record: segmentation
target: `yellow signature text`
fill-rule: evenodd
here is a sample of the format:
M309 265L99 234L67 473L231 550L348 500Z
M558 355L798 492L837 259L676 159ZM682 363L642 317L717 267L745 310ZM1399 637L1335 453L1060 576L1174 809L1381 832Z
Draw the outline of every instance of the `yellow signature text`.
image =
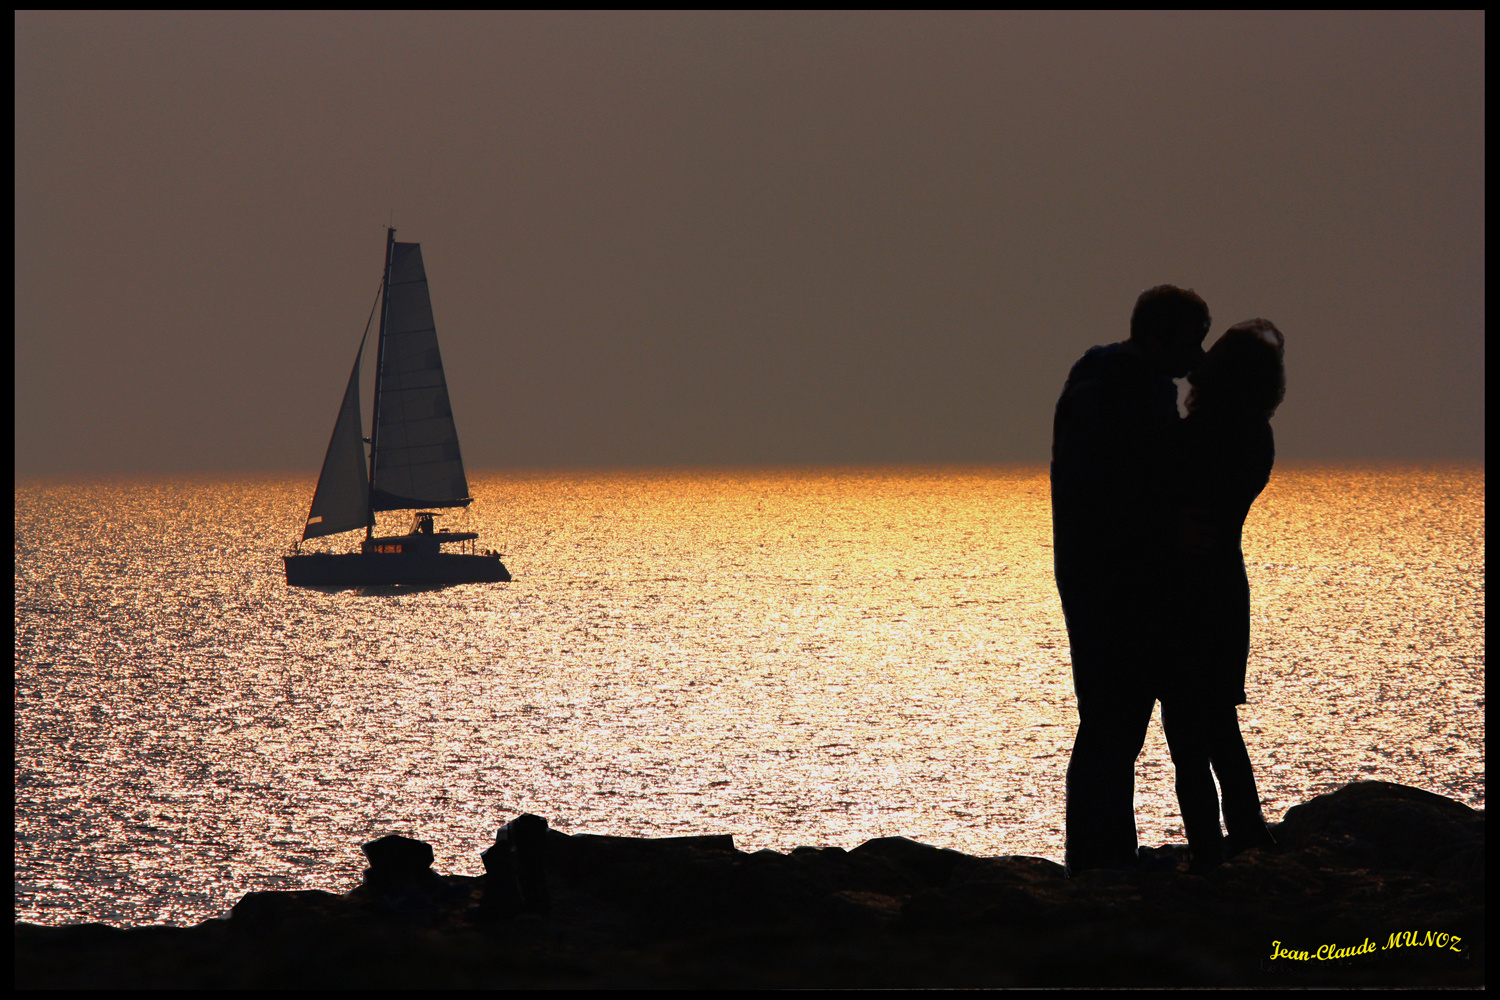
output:
M1288 947L1278 940L1273 940L1270 960L1287 959L1297 961L1312 961L1341 960L1395 948L1432 947L1461 952L1461 937L1443 932L1425 931L1400 931L1391 933L1385 945L1378 945L1367 937L1359 944L1342 946L1336 943L1321 944L1316 949L1306 950Z
M1391 934L1382 950L1401 947L1435 947L1460 952L1461 937L1445 933L1429 931L1399 931Z

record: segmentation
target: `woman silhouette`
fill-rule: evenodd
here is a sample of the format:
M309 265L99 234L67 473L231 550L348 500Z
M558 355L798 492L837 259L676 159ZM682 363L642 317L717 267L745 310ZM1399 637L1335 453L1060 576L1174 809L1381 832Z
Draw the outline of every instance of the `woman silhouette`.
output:
M1245 682L1250 630L1250 594L1241 545L1242 527L1251 506L1268 481L1274 458L1274 440L1269 420L1284 396L1283 336L1270 321L1256 318L1227 329L1189 375L1188 416L1181 422L1178 476L1182 506L1178 532L1175 607L1180 615L1174 651L1161 687L1162 718L1176 777L1176 788L1195 871L1207 870L1243 849L1274 844L1261 812L1254 775L1237 720L1237 705L1246 702ZM1221 836L1215 774L1222 790L1226 839Z

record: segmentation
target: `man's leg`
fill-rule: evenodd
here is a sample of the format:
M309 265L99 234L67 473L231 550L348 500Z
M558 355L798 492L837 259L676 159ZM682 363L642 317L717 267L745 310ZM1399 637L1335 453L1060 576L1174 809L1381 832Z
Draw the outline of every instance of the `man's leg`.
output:
M1079 726L1067 773L1066 832L1065 863L1070 875L1091 868L1135 868L1138 843L1133 811L1134 768L1145 738L1155 700L1151 695L1118 691L1090 691L1076 683L1078 672L1075 662L1075 685L1079 690Z

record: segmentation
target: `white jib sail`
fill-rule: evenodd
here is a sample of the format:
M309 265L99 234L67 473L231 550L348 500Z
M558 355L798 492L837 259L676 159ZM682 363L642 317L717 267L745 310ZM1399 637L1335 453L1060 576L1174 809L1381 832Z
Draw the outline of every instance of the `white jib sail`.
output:
M327 451L303 534L304 539L367 527L368 515L368 482L363 444L359 394L359 373L364 344L362 340Z

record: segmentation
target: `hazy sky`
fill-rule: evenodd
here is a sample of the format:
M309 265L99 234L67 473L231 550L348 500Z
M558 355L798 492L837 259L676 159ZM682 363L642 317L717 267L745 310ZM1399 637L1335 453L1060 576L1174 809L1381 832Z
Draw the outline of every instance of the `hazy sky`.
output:
M1069 366L1088 346L1124 338L1135 295L1157 282L1194 286L1211 304L1214 331L1259 314L1286 333L1289 395L1274 424L1284 459L1482 459L1484 446L1484 15L1480 13L763 13L37 13L16 15L16 473L318 469L380 273L386 222L423 248L458 429L469 467L1046 461L1053 405Z

